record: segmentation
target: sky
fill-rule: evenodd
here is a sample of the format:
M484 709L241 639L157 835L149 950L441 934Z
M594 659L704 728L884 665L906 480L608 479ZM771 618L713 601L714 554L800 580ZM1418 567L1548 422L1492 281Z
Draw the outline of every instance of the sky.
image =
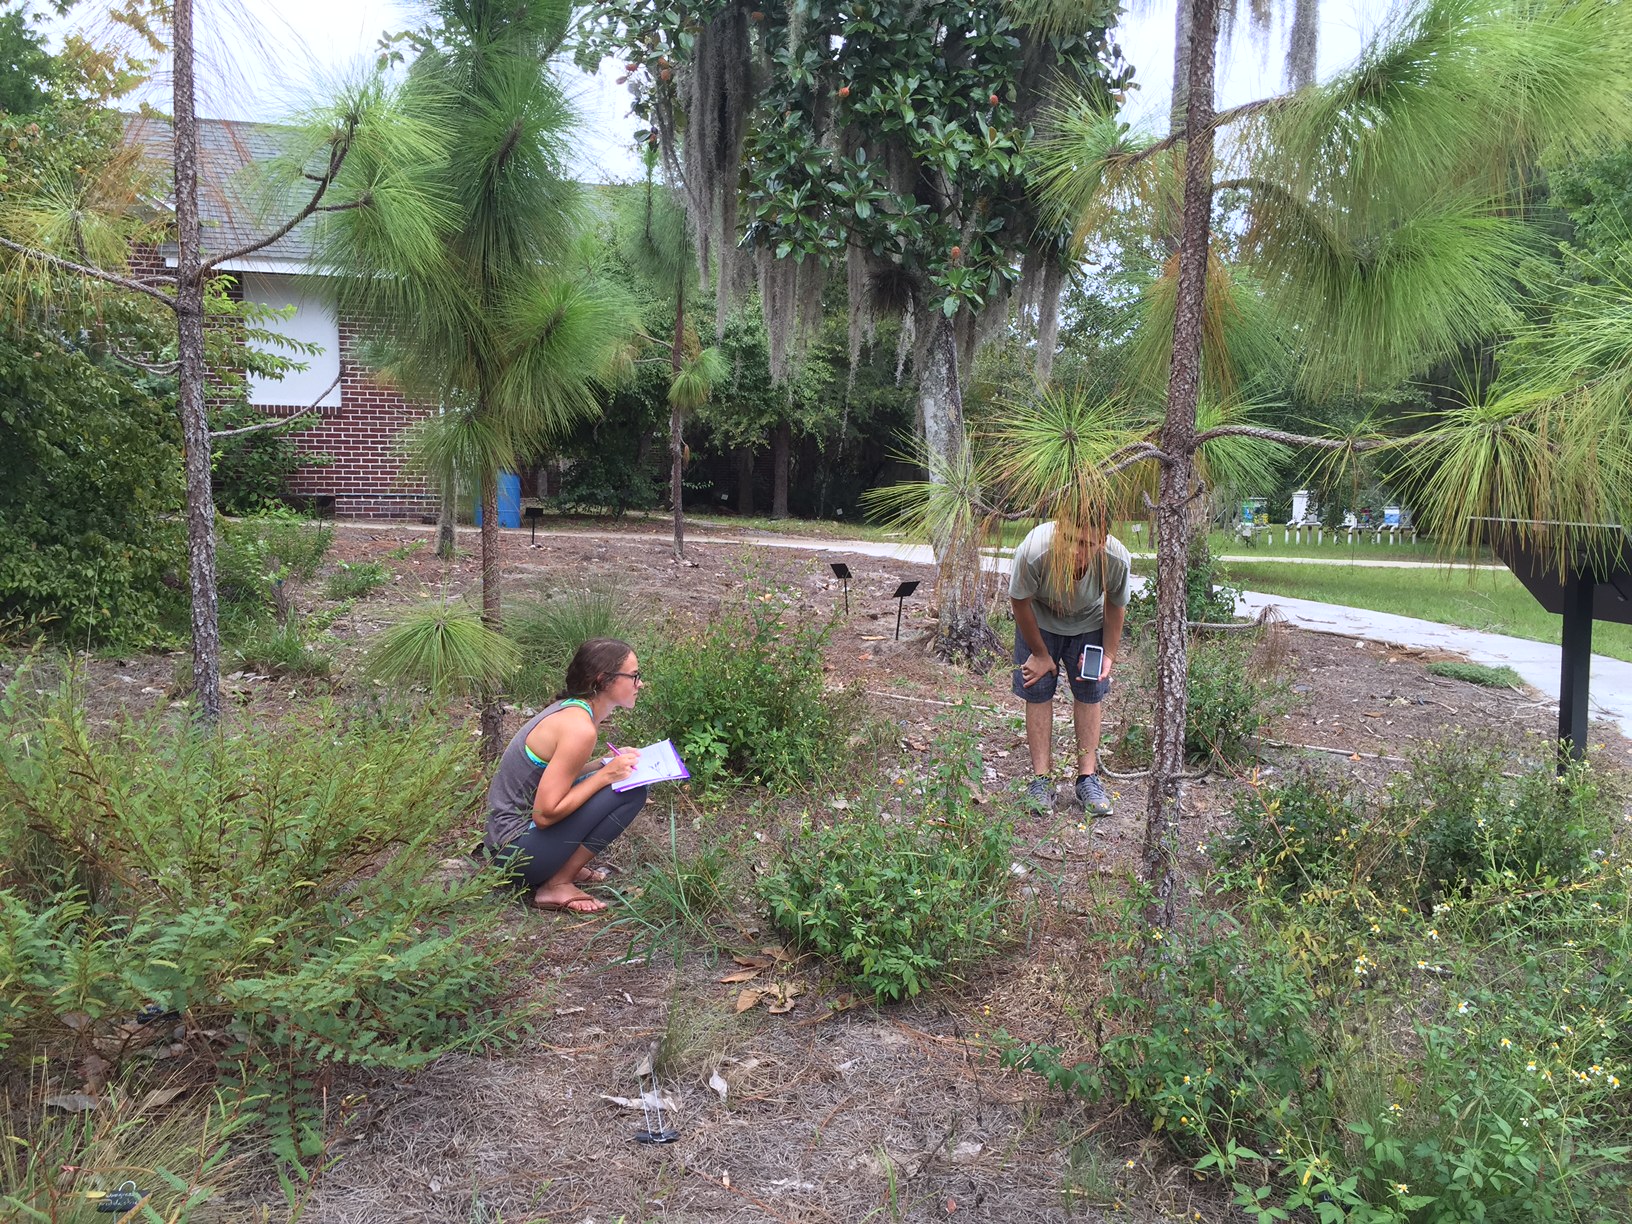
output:
M422 23L421 7L406 0L198 0L199 110L209 117L273 120L324 91L324 86L369 69L382 34ZM629 94L614 83L615 65L589 76L567 65L568 87L585 119L577 144L575 173L588 180L627 179L640 175L630 136L636 124L628 115ZM1136 73L1137 88L1126 109L1135 125L1164 131L1172 70L1175 4L1170 0L1144 0L1123 18L1116 37ZM1234 105L1273 93L1281 85L1286 31L1282 20L1266 39L1253 40L1242 27L1220 51L1219 105ZM1318 74L1325 76L1350 64L1388 11L1385 0L1322 0ZM98 0L85 0L66 20L48 23L55 29L80 28L96 36L108 33ZM167 82L155 82L150 100L167 111Z

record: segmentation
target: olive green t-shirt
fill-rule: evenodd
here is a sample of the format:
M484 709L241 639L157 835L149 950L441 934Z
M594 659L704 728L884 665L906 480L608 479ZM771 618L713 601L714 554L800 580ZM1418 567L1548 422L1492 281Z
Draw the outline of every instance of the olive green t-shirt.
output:
M1013 599L1030 599L1039 629L1063 636L1073 636L1102 628L1104 601L1125 608L1130 594L1131 557L1124 545L1113 537L1107 537L1103 551L1089 560L1084 576L1064 588L1060 580L1069 575L1051 573L1054 568L1050 555L1055 533L1055 523L1051 521L1039 525L1026 535L1014 552L1009 592Z

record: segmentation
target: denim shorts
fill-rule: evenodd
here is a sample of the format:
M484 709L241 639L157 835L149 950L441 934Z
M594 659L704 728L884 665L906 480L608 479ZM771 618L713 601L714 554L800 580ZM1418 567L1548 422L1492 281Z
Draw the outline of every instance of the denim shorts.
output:
M1020 668L1032 652L1017 630L1013 655L1013 693L1029 703L1051 702L1055 694L1059 675L1063 672L1068 678L1074 701L1090 705L1100 704L1109 688L1109 681L1085 680L1077 678L1077 667L1084 645L1102 646L1103 628L1076 635L1063 636L1038 628L1049 654L1057 662L1057 670L1046 675L1030 686L1024 685Z

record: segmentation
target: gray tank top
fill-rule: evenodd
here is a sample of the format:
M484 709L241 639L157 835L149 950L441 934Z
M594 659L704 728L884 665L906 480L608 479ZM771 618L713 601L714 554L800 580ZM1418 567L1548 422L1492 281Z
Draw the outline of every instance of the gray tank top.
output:
M550 705L523 725L510 742L501 757L487 796L488 813L485 842L489 850L496 852L512 842L533 824L532 814L538 786L547 763L538 759L526 746L526 740L542 720L570 706L589 710L588 704L580 699L570 698Z

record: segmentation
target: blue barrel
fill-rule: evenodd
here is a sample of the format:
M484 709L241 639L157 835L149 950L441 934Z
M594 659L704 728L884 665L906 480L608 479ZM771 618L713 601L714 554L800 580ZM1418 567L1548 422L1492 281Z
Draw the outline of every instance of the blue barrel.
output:
M505 528L519 528L521 524L521 490L519 474L500 472L497 482L497 508L500 527ZM482 508L478 497L475 508L475 523L480 526L483 520Z

